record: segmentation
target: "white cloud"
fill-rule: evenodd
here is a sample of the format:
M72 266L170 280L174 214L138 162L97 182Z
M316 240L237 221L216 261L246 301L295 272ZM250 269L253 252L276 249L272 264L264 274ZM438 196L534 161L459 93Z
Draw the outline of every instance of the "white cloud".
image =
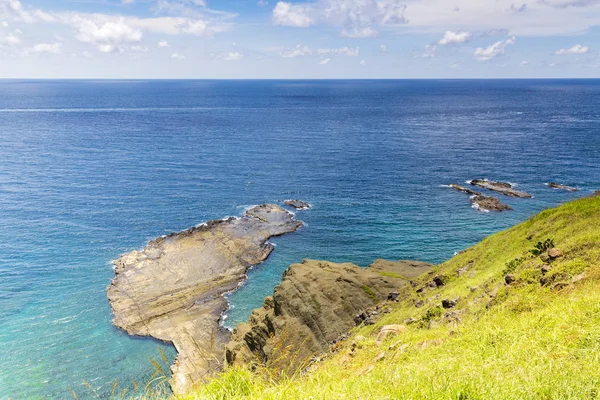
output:
M145 53L150 52L150 49L148 47L144 46L136 45L134 45L130 47L131 51L139 53Z
M555 52L555 54L560 55L578 55L585 54L589 52L590 48L589 46L583 46L579 44L577 44L572 47L568 49L561 49Z
M524 62L523 60L520 64L521 67L524 67L530 64L529 61L524 60Z
M331 58L327 58L322 60L318 63L321 65L324 65L329 63L331 60Z
M480 47L475 50L474 55L475 58L481 61L487 61L500 55L504 55L506 46L514 44L516 42L516 38L514 36L510 38L503 41L499 41L485 48Z
M302 27L308 27L315 24L315 19L311 16L312 10L311 8L303 5L296 5L283 1L277 3L273 11L273 21L275 25Z
M108 53L123 52L124 48L111 44L101 44L97 45L98 52L99 51L103 53Z
M13 46L17 45L21 42L20 38L15 35L11 33L5 36L0 36L0 47L3 46Z
M257 5L261 7L264 7L268 5L268 1L266 0L258 0Z
M27 54L31 53L40 54L60 54L62 49L62 43L52 43L54 44L46 43L40 43L33 46L33 47L26 51Z
M379 33L378 31L370 27L366 27L362 28L354 28L353 30L343 29L340 34L345 37L354 38L368 38L377 36Z
M388 53L388 50L387 45L383 44L381 44L379 48L380 48L380 54L384 55Z
M185 56L178 53L172 53L170 57L171 59L182 60L186 58Z
M240 52L224 52L226 53L222 53L215 55L215 58L220 60L231 61L236 61L240 60L244 58L244 54Z
M141 41L143 35L141 30L130 26L124 20L114 21L94 21L90 19L82 18L75 18L74 23L76 31L76 37L80 42L98 44L117 44L122 43L137 42Z
M304 56L308 56L312 55L312 50L307 46L302 46L298 45L294 48L290 49L285 49L280 52L280 56L284 58L292 58Z
M273 10L273 20L276 25L282 25L300 27L308 27L320 23L340 27L340 35L347 37L360 38L373 37L378 34L378 27L402 25L408 22L404 15L407 8L401 0L317 0L309 3L294 3L282 1L278 2Z
M169 48L170 46L167 40L161 40L157 43L157 47L162 48Z
M324 55L345 56L350 56L355 57L359 56L359 48L352 48L345 47L341 48L321 49L317 49L317 54L320 55Z
M366 65L366 61L364 60L365 59L361 60L359 64L362 65Z
M467 42L471 39L473 33L467 32L462 32L446 31L443 38L439 40L438 44L443 45L455 44L459 44Z

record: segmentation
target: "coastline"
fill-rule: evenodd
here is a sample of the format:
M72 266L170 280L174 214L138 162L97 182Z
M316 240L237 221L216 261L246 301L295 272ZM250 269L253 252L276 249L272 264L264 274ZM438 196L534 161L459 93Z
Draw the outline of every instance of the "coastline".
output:
M181 232L163 236L153 240L141 251L135 250L114 261L115 277L106 291L114 314L114 324L131 335L148 336L174 344L178 354L171 368L172 376L169 382L174 393L182 393L221 369L222 364L221 355L230 333L221 324L228 302L224 295L236 290L246 278L246 272L253 266L265 260L275 247L268 242L269 238L293 232L302 226L302 222L295 220L292 214L278 206L265 204L251 208L240 218L231 217L208 222Z

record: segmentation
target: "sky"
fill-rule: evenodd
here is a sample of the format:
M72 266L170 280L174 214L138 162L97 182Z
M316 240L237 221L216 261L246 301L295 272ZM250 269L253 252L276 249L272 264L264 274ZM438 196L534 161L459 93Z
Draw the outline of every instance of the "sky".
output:
M286 1L254 0L0 0L0 78L100 78L109 79L150 78L245 79L380 78L576 78L600 77L600 0L292 0Z

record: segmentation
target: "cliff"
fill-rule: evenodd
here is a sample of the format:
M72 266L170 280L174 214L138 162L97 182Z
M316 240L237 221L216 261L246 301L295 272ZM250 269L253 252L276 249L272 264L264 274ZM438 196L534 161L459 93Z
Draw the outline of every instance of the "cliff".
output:
M276 287L272 297L267 297L262 307L253 311L247 323L240 324L236 327L226 348L226 360L229 365L242 365L250 363L267 364L278 371L292 374L299 368L306 365L310 358L320 353L327 351L331 343L348 332L356 325L357 315L383 301L397 298L399 288L408 285L408 280L432 268L431 264L407 261L393 262L379 260L367 269L348 263L340 264L323 261L305 260L300 264L292 264L284 274L281 284Z

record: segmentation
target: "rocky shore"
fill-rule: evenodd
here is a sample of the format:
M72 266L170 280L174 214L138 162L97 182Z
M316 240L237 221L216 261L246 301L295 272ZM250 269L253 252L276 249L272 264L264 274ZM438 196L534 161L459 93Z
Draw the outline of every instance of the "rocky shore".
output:
M190 389L194 384L202 382L221 368L224 348L230 334L218 324L228 305L226 299L221 295L236 289L245 279L247 270L252 266L266 259L274 247L267 240L272 237L295 231L303 224L295 220L291 213L275 205L266 204L249 209L243 217L212 221L194 228L153 240L141 251L135 250L122 256L114 262L116 276L106 291L114 313L114 324L132 335L151 336L157 339L173 343L178 353L172 369L170 384L174 393L182 393Z
M276 287L273 295L266 298L262 307L253 311L248 321L237 326L226 348L226 362L230 365L259 364L290 374L302 367L314 356L327 351L330 345L356 325L370 318L364 311L385 300L395 300L398 296L398 289L409 284L409 280L431 269L434 265L413 261L392 262L379 259L366 269L350 263L341 264L324 261L304 260L301 264L292 264L285 273L281 284Z

